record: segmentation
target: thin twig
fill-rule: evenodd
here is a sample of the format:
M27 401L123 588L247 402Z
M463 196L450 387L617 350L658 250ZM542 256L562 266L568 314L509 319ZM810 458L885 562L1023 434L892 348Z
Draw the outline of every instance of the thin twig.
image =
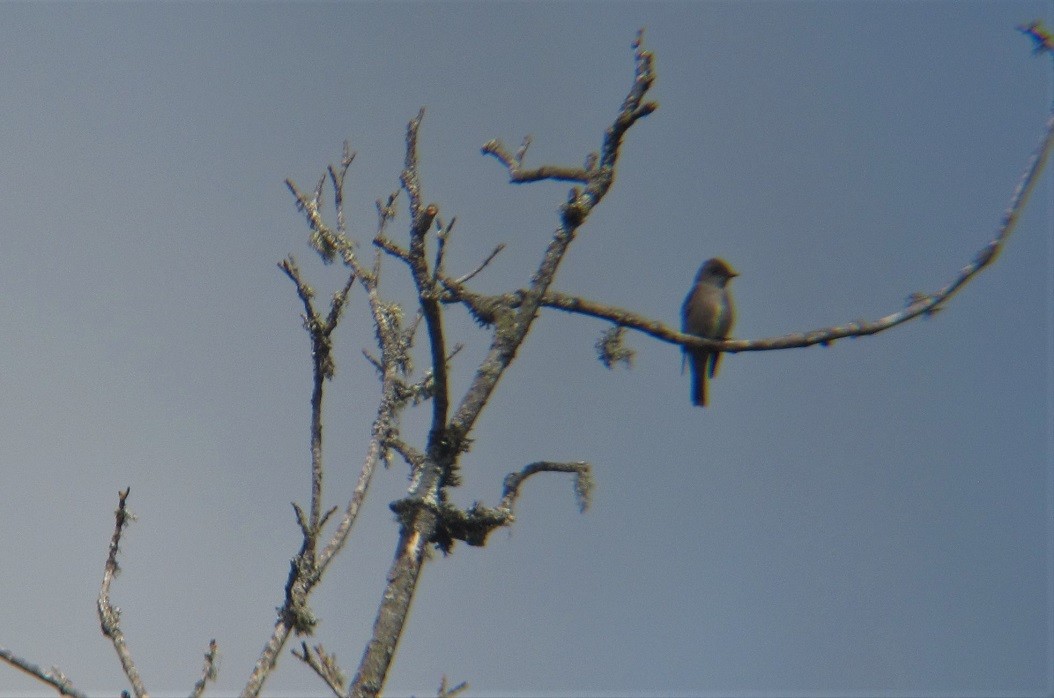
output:
M335 200L334 204L337 217L337 231L342 236L347 236L347 227L343 200L345 179L348 171L356 155L350 148L349 142L344 140L342 156L339 170L331 165L327 169L334 191Z
M447 682L447 678L445 675L441 677L441 682L437 692L437 698L454 698L462 693L469 688L469 684L467 682L463 681L452 687L448 687Z
M208 682L211 681L215 682L217 678L219 657L218 646L216 640L212 639L209 644L208 650L204 656L204 663L201 677L195 684L190 696L192 698L200 698L203 694Z
M438 229L436 234L437 242L437 248L433 265L433 284L436 282L438 274L442 271L445 259L445 254L446 246L452 233L457 220L456 216L450 220L449 224L444 226L441 220L437 217L436 224Z
M373 239L373 244L388 254L399 259L408 264L410 263L410 255L409 251L403 248L393 241L383 236L378 236Z
M472 271L456 279L454 283L462 284L470 280L483 271L486 267L505 247L505 243L499 243L489 255Z
M339 666L335 654L328 654L320 643L309 649L307 644L302 642L300 651L293 649L292 654L310 667L328 686L336 698L343 698L346 688L346 676Z
M313 368L313 384L311 402L311 460L312 466L311 511L302 553L307 556L313 556L319 531L322 503L323 470L322 465L322 408L325 381L332 378L335 372L335 365L332 355L332 334L338 324L356 274L352 270L343 288L333 295L328 315L324 319L315 309L313 303L314 291L303 281L294 259L290 256L278 265L294 283L304 306L304 325L311 339L311 353ZM338 175L331 166L334 186L343 181L343 172Z
M133 660L120 626L120 609L113 606L110 602L110 587L119 570L117 559L122 531L134 517L126 508L126 502L131 487L119 492L119 505L115 513L115 528L111 541L98 600L97 607L103 634L110 639L118 656L125 674L128 679L137 698L145 698L149 695L143 683L138 670Z
M87 695L74 688L71 681L57 668L45 669L16 655L6 648L0 647L0 659L17 669L42 682L51 686L58 691L59 695L77 698L87 698Z
M401 456L406 463L414 470L420 468L424 463L426 458L424 454L418 450L412 447L400 438L393 434L385 439L385 445L389 447Z

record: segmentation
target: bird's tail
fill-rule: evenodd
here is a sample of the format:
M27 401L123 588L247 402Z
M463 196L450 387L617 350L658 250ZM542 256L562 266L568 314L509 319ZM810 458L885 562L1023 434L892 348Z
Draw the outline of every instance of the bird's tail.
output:
M696 353L691 356L691 375L692 399L694 405L703 407L707 406L707 366L709 357L709 353Z

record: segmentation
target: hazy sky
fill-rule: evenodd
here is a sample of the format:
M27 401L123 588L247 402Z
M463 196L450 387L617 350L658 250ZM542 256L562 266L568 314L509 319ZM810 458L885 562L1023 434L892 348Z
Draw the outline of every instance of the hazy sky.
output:
M1037 58L1015 24L1054 17L1050 1L980 3L0 4L0 498L0 646L66 673L81 690L112 696L126 685L94 610L119 489L129 486L137 522L126 531L114 599L146 684L155 696L187 695L212 637L223 654L217 696L238 691L269 634L299 536L289 501L308 502L309 347L293 287L274 264L292 252L323 297L340 284L341 270L319 265L282 179L311 187L347 138L358 154L349 177L349 223L360 241L373 236L376 200L398 187L406 120L427 106L420 142L424 197L458 220L447 263L453 273L469 271L499 242L508 247L474 284L489 293L525 284L557 222L567 184L508 185L505 169L478 151L485 140L535 138L527 163L579 164L599 143L632 81L631 39L641 25L657 59L659 109L628 134L615 187L582 231L557 279L557 288L674 323L698 263L719 254L736 267L737 337L758 339L897 312L911 292L939 289L991 238L1038 138L1052 97L1050 58ZM831 347L726 356L706 410L691 407L677 348L634 334L635 367L608 372L594 357L602 322L545 311L479 423L454 501L497 503L503 475L535 460L589 460L598 487L589 513L577 513L568 477L536 477L525 487L513 529L428 563L388 685L390 695L433 695L442 675L472 684L468 695L1044 696L1054 692L1052 570L1052 229L1054 192L1048 172L1003 255L935 317ZM398 533L387 504L406 492L406 467L377 472L355 536L312 599L320 641L353 674L372 623ZM379 387L360 350L374 345L360 288L336 337L338 373L328 392L326 504L344 506L361 463ZM452 367L456 397L466 388L489 336L452 307L448 338L468 344ZM265 691L270 696L326 695L320 680L286 654ZM0 695L54 694L0 665ZM409 299L406 271L389 262L383 279L390 298ZM428 409L406 414L406 438L423 439ZM405 241L405 213L390 234Z

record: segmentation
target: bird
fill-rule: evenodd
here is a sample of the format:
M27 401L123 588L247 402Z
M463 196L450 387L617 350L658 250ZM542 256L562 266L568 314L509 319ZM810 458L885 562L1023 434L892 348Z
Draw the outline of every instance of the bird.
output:
M729 336L735 321L735 310L728 286L731 279L739 275L725 260L716 257L706 260L699 268L692 286L682 305L682 333L723 341ZM692 403L696 406L707 407L707 379L716 376L721 356L720 352L682 347L682 374L686 363L690 359Z

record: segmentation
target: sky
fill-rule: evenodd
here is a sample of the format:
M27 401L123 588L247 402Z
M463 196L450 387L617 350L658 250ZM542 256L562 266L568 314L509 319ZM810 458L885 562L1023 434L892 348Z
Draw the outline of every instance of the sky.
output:
M555 288L678 325L680 305L701 260L719 255L735 266L736 338L759 339L879 317L901 309L910 293L939 289L993 236L1052 104L1052 67L1014 27L1033 19L1054 20L1050 1L999 2L365 3L13 3L0 5L0 366L0 645L42 666L58 666L82 691L111 696L127 686L94 610L120 488L138 519L125 533L113 598L146 685L155 697L188 694L212 637L221 649L217 697L238 693L270 632L299 536L290 502L308 503L310 356L294 289L275 264L292 253L322 298L340 286L341 269L317 262L283 179L311 187L347 139L357 153L346 194L351 233L367 247L377 221L373 202L398 188L406 123L425 105L419 155L424 197L458 220L447 258L452 273L471 271L499 242L507 247L473 283L483 293L524 286L556 225L567 184L510 185L500 164L479 154L484 141L534 136L526 164L579 164L599 145L633 78L631 41L640 27L656 57L658 109L628 133L614 186L584 227L556 279ZM1049 696L1054 690L1052 318L1054 314L1054 188L1048 171L1001 257L935 316L835 346L725 356L705 410L692 407L677 347L632 333L633 369L605 370L592 348L605 323L545 310L478 424L453 502L497 504L504 475L536 460L586 460L595 468L593 507L579 514L566 476L537 477L526 483L512 528L428 562L387 686L390 696L434 695L442 676L471 684L466 696ZM353 675L373 621L398 534L388 504L406 492L407 467L378 471L351 541L310 601L321 621L315 636ZM356 287L336 340L337 375L326 396L326 505L343 507L362 463L379 386L360 350L374 347L363 291ZM455 400L466 388L490 338L457 308L448 309L448 339L466 344L451 366ZM286 653L264 691L274 697L325 695L321 681ZM11 668L0 665L0 696L54 695ZM382 289L392 300L411 300L406 270L386 262ZM421 444L430 409L405 414L405 438ZM405 210L389 233L406 240Z

